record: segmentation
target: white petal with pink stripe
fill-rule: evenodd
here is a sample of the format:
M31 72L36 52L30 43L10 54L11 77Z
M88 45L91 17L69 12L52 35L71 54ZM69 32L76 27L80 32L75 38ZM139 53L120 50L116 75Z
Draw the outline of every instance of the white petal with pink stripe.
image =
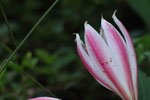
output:
M114 13L113 18L115 22L120 29L123 35L123 36L117 31L115 27L104 19L102 17L101 24L101 31L100 35L93 27L86 23L85 24L85 44L83 43L78 34L76 34L77 48L80 57L83 63L87 69L94 77L97 81L105 87L112 91L118 95L124 100L138 100L137 77L137 67L136 58L133 45L130 37L127 31L123 25L117 18Z

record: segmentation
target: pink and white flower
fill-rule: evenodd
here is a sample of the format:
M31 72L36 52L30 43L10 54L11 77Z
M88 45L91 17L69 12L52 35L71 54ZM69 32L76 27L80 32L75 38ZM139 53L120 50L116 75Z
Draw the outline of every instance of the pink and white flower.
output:
M36 97L38 98L27 99L30 100L60 100L60 99L49 97Z
M124 100L138 100L138 95L137 70L136 55L134 49L133 44L129 35L126 29L122 23L118 20L114 12L113 17L113 19L116 24L119 28L122 33L121 35L114 26L104 19L102 17L101 24L101 29L100 34L94 29L86 22L85 23L85 42L84 44L80 38L79 34L76 34L77 50L80 57L83 63L92 76L101 84L108 89L112 91L118 95Z

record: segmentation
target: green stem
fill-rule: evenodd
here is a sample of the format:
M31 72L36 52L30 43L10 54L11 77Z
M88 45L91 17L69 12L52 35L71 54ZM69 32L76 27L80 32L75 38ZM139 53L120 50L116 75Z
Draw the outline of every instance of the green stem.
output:
M10 32L12 40L13 40L15 47L17 47L13 33L9 26L8 20L3 7L1 2L0 1L0 6L2 13L3 16L7 26L9 32Z
M51 10L56 4L59 0L56 0L48 9L36 23L31 29L28 33L20 43L18 46L12 53L7 60L5 64L3 64L0 68L0 75L4 70L5 69L7 68L7 64L10 62L13 57L22 46L25 42L35 29L45 17Z
M24 71L21 69L20 69L23 74L25 74L25 76L26 76L36 83L37 84L44 90L50 94L52 96L57 98L56 95L55 95L50 91L41 84L36 80L29 74Z

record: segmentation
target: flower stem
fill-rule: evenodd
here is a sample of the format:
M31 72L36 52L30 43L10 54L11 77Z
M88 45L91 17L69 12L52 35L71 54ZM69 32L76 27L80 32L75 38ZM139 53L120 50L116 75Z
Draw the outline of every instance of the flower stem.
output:
M10 33L10 34L15 46L16 49L17 47L17 45L12 31L10 27L9 26L8 20L5 12L1 2L0 1L0 6L4 20L5 20L8 30Z

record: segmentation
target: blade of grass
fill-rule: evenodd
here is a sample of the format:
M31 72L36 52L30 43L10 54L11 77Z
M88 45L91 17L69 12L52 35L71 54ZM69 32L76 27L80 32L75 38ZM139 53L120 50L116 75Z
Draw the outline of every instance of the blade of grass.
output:
M16 49L17 47L17 45L12 31L10 27L9 26L8 20L5 12L1 2L0 1L0 6L4 20L5 20L8 30L10 33L10 34L15 46Z
M12 53L7 60L5 64L3 64L0 68L0 75L4 70L5 69L6 69L8 64L11 60L13 57L22 46L32 33L35 29L45 17L52 9L57 3L59 0L56 0L48 9L41 17L35 24L27 34L24 38L19 44L18 46Z
M29 74L21 69L20 69L23 74L25 74L25 76L29 78L38 85L44 90L52 96L57 98L56 94L55 96L51 91L48 91L50 90L46 88L40 83Z

